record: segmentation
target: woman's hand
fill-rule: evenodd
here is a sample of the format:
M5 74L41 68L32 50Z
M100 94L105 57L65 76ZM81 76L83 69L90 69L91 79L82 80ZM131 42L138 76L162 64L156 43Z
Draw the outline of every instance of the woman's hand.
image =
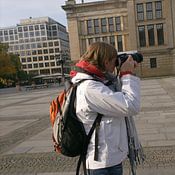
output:
M120 69L120 72L129 72L134 73L135 68L139 65L138 64L136 61L134 61L131 55L129 55L127 60L123 63Z

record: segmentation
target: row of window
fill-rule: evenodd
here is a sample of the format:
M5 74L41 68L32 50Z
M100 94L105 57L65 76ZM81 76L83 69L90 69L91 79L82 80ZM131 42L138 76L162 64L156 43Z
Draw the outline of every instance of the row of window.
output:
M60 52L59 48L54 48L56 49L48 49L38 50L34 50L26 51L24 48L24 51L20 51L20 56L25 56L34 55L49 54L59 53Z
M157 44L160 45L164 45L164 33L163 24L155 24L157 25L150 24L152 25L143 26L145 25L141 26L138 26L139 38L140 47L146 47L146 43L148 43L149 46L154 46L155 44L155 38L157 38ZM146 42L146 33L147 31L148 38L148 42ZM157 37L154 36L157 35ZM155 30L156 28L156 32ZM146 29L148 30L145 30Z
M137 4L137 19L138 21L142 21L146 19L145 18L148 20L151 20L155 18L155 19L159 19L162 18L162 1L157 1L153 2L148 2L144 4L145 3L141 3ZM146 15L143 14L147 13L146 14ZM153 7L154 5L154 9ZM146 9L146 13L145 11Z
M112 45L116 48L117 48L118 52L122 52L123 50L123 42L122 35L113 36L113 35L108 37L106 36L102 37L88 38L88 43L89 45L93 43L94 42L100 42L100 41L108 43Z
M28 58L22 57L21 60L22 63L28 62L31 62L44 61L42 60L46 61L51 60L55 60L55 56L53 55L49 55L51 56L45 55L47 56L40 56L36 57L38 56L30 57L26 57Z
M0 36L14 35L22 32L24 33L25 31L25 33L29 31L32 32L42 32L46 31L46 30L50 32L53 31L59 31L66 32L66 28L62 26L56 25L49 26L47 25L31 25L27 26L18 26L17 29L11 29L5 30L7 29L1 30L0 31Z
M55 62L47 62L45 63L41 63L27 64L23 64L22 67L24 69L28 69L37 68L50 67L55 67Z
M30 38L28 37L33 38L46 36L49 37L53 37L57 38L58 34L58 31L54 31L50 32L51 31L45 32L47 31L40 31L42 32L38 31L34 31L36 32L28 32L20 33L17 35L12 35L0 36L0 41L10 41L17 40L23 38Z
M9 51L13 51L24 50L36 49L39 48L37 49L48 47L52 47L56 46L55 47L59 46L59 42L57 41L53 42L50 42L46 43L48 42L38 43L23 44L15 45L10 45L9 50ZM59 48L54 48L50 48L48 52L46 51L48 53L52 53L54 52L53 49L55 49L55 53L56 52L59 52Z
M97 19L93 19L87 20L87 34L94 34L105 33L110 32L121 31L121 20L120 16L118 17L113 17ZM83 25L84 27L84 22L81 22L82 34L84 34L83 27L84 29Z

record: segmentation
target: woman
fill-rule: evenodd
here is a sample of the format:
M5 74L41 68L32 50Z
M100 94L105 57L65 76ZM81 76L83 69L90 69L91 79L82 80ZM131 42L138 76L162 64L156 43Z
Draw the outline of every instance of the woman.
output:
M126 159L128 153L127 130L126 131L125 117L136 115L140 109L140 79L133 75L135 68L137 64L130 55L120 68L120 75L121 87L118 87L115 76L113 74L114 70L116 66L117 58L117 53L116 49L112 46L106 43L101 42L97 42L90 45L86 52L81 58L81 59L76 65L79 69L84 70L79 72L73 72L72 75L73 76L72 81L74 83L79 81L82 79L90 79L83 82L78 86L77 90L76 113L78 118L83 122L87 135L98 113L103 115L98 133L99 137L98 148L98 160L94 160L95 146L95 134L93 133L88 149L86 157L86 166L90 175L122 175L122 161ZM107 86L109 81L112 82L112 86ZM100 81L93 81L94 77ZM121 91L115 91L120 88L121 88Z

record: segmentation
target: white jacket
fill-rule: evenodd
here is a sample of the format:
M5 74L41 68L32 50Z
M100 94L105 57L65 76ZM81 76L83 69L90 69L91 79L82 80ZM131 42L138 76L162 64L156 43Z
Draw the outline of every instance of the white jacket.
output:
M98 157L99 161L94 161L95 139L95 134L93 133L88 149L86 159L87 169L96 169L108 167L116 165L122 162L127 156L128 150L127 135L125 121L124 116L131 116L135 115L139 112L140 108L140 78L130 75L126 75L121 78L122 86L122 92L114 92L111 90L101 82L92 80L87 80L83 82L78 86L77 90L76 113L79 118L84 124L85 129L87 133L88 133L98 113L103 114L102 120L100 124L99 135L98 151L99 155ZM77 82L82 79L91 79L92 77L86 74L82 73L78 73L72 80L73 83Z

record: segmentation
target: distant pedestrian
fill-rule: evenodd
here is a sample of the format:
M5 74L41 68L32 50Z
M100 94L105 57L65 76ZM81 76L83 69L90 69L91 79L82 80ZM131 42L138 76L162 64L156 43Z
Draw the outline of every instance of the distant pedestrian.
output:
M127 130L126 128L125 117L129 117L138 114L140 107L140 79L134 75L135 68L137 64L130 55L120 68L120 78L119 82L113 73L116 65L117 57L117 52L115 48L107 43L98 42L92 44L81 58L81 59L76 65L79 71L72 71L71 74L73 76L72 81L74 83L79 81L82 79L91 79L85 81L78 86L77 91L76 111L77 115L84 125L87 135L98 113L103 114L98 133L99 134L93 133L88 149L86 157L86 167L89 175L122 175L122 162L126 159L128 152ZM98 140L98 148L96 145L96 140ZM100 81L91 80L95 78Z

